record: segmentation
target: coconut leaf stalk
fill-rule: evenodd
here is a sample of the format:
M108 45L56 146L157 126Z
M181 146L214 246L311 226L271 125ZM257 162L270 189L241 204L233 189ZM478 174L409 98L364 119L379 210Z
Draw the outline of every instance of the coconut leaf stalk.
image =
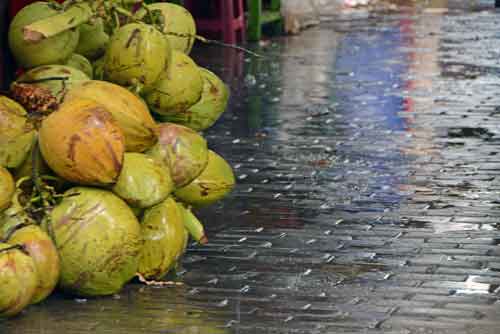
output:
M93 12L89 5L84 3L79 3L72 6L65 11L61 13L48 18L42 19L34 22L24 27L23 32L24 40L26 41L35 43L48 38L52 37L70 29L75 28L84 23L89 21L93 14Z
M204 227L197 217L193 214L190 208L186 208L181 204L180 204L183 214L183 220L184 226L194 240L198 243L203 245L208 243L208 239L205 233Z

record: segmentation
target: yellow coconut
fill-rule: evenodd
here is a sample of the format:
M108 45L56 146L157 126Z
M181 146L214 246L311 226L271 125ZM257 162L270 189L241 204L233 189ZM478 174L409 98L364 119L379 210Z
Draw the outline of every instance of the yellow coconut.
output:
M49 115L42 123L39 134L40 148L42 154L49 167L60 176L66 180L82 184L106 185L114 183L118 177L122 168L123 159L125 148L125 142L122 130L104 106L88 99L73 99L63 104L57 111Z
M0 167L0 211L4 210L10 205L12 196L14 195L15 189L15 185L14 180L12 176L8 170L1 166Z
M26 252L30 255L33 260L39 275L37 275L38 282L37 287L30 303L37 303L43 300L52 293L59 279L60 271L60 262L57 250L49 235L38 226L34 225L30 225L17 230L9 238L8 243L13 244L18 244L23 245Z
M29 305L35 292L37 285L37 275L36 267L32 258L19 249L12 249L13 244L0 243L0 318L14 316L21 312L25 307Z
M73 88L65 97L65 101L69 101L83 98L93 100L104 106L113 116L124 133L126 149L127 152L142 152L156 143L157 139L155 131L156 126L147 106L142 100L126 89L118 85L103 81L94 80L85 82L78 86Z
M0 165L9 168L16 168L25 160L31 148L35 134L36 133L29 121L25 109L18 103L4 96L0 96Z

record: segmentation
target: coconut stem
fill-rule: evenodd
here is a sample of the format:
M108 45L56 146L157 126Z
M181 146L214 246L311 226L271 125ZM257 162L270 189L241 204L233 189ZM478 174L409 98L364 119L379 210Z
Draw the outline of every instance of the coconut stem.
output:
M126 16L128 18L132 18L133 16L133 14L127 10L121 7L115 6L113 8L118 14Z
M40 83L50 81L67 81L68 79L68 77L46 77L48 78L44 78L32 80L21 80L17 81L17 83L32 84Z
M117 12L113 12L113 15L115 27L114 29L117 30L120 28L120 20L119 16Z
M39 158L38 154L39 148L38 138L35 136L31 154L32 162L32 178L36 192L36 193L41 194L43 191L42 187L43 187L42 181L40 177L39 164Z
M36 43L78 26L90 20L93 14L93 12L89 5L84 3L78 3L68 9L60 14L44 19L40 20L28 25L23 28L24 40L30 42Z
M27 253L23 245L17 244L1 249L0 248L0 253L6 252L17 249L17 250L21 250L23 253Z
M194 240L198 243L203 245L208 243L208 239L205 233L204 227L198 219L192 212L190 208L184 208L184 218L183 220L184 226Z
M211 44L229 48L235 49L260 58L264 58L264 56L255 52L238 45L225 43L217 40L211 40L199 35L187 34L171 32L162 32L166 35L169 35L177 37L186 38L194 38L199 41L206 44Z
M207 44L211 44L220 46L234 49L255 56L255 57L264 58L264 56L243 47L239 46L235 44L230 44L222 42L221 41L208 39L204 37L197 35L193 36L201 42ZM166 33L169 34L174 34L172 33Z
M180 286L185 285L181 282L169 281L163 281L147 280L142 274L138 273L136 273L136 275L141 283L143 283L149 286Z
M16 225L11 228L6 232L5 236L1 242L5 243L6 242L10 239L15 232L25 227L30 226L35 224L31 223L23 223Z
M47 232L49 236L52 240L55 245L57 245L57 242L55 232L53 227L52 220L50 214L47 214L46 217L47 222L46 224L47 228Z

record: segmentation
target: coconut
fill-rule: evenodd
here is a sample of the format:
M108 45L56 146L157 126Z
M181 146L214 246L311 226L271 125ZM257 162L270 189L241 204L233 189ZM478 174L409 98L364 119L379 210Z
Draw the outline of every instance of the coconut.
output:
M8 243L13 244L18 244L23 245L26 252L30 255L33 260L38 273L37 278L37 286L31 301L33 304L41 301L51 294L58 282L60 271L60 265L59 256L53 243L48 234L39 227L35 225L30 225L17 230L8 238Z
M64 64L70 56L74 52L78 44L79 34L79 29L71 29L60 33L52 37L47 38L37 42L25 41L23 34L23 27L39 20L52 17L60 13L53 5L45 2L35 2L25 7L17 13L10 25L9 32L9 43L10 49L19 65L25 68L30 68L42 65L55 64Z
M183 253L186 245L187 233L184 228L182 211L180 210L179 206L171 197L161 203L145 211L141 223L144 240L144 245L140 253L139 268L139 273L148 279L161 279L169 270L173 268Z
M109 191L94 188L82 187L76 187L67 191L61 203L54 208L49 217L44 223L44 227L48 229L50 223L54 232L55 241L61 260L61 273L59 285L62 290L80 296L90 296L109 295L119 292L125 283L132 279L137 272L139 253L143 244L140 225L134 214L124 201Z
M12 176L8 170L1 166L0 167L0 211L2 211L10 205L12 197L15 191L15 185L14 180Z
M235 184L235 178L231 166L220 156L209 149L208 160L208 164L201 174L188 185L175 191L174 193L176 198L185 203L198 207L210 205L220 200L228 194L233 188Z
M132 206L136 208L146 208L159 203L167 198L172 191L174 186L170 174L170 170L164 165L158 161L144 154L138 153L126 153L124 157L123 167L119 177L116 183L112 188L113 192L119 196Z
M13 245L10 244L0 243L0 317L10 317L15 315L22 311L25 307L29 305L35 292L37 285L37 273L35 264L32 258L19 249L15 249L5 250Z
M63 99L66 93L74 86L82 82L90 80L90 78L82 71L74 67L63 65L49 65L45 66L40 66L32 69L25 73L16 80L16 83L27 83L35 87L38 87L46 90L59 102ZM37 111L36 106L31 108Z
M203 80L197 65L190 57L181 52L173 50L172 55L172 62L168 71L163 72L153 87L145 92L145 100L153 111L161 115L169 115L179 113L188 109L200 100L203 88Z
M4 96L0 96L0 166L11 168L17 168L26 158L31 149L36 132L28 120L26 112L23 107L14 101Z
M85 82L78 86L73 88L66 96L65 101L70 101L83 98L92 100L104 106L113 116L124 133L126 149L127 152L142 152L156 143L157 139L155 122L148 110L147 106L142 100L126 89L118 85L107 82L94 80Z
M159 30L150 25L138 23L131 23L122 27L114 33L109 44L105 56L104 69L105 79L121 85L132 85L141 84L145 87L150 87L157 81L161 73L165 71L169 66L171 55L171 50L168 41Z
M193 130L183 126L171 123L163 123L158 125L159 140L157 144L147 151L147 154L162 162L169 167L175 186L180 187L185 186L198 176L203 171L207 164L208 160L208 152L207 143L205 139Z
M172 50L176 50L184 53L189 54L194 44L196 32L196 24L190 12L183 7L172 3L155 3L148 6L148 9L152 11L158 11L162 17L163 31L170 43Z
M77 69L84 73L89 77L87 78L93 78L93 68L91 62L85 57L79 54L75 53L70 56L70 57L66 63L67 66Z
M104 28L104 24L102 18L98 18L91 22L85 23L79 26L80 37L76 49L76 53L80 54L90 60L95 60L103 55L109 42L109 35L105 32Z
M20 203L19 198L22 194L22 190L17 189L13 195L11 199L11 203L9 207L0 213L0 240L7 238L11 232L17 228L22 225L28 225L33 223L32 219L28 215L23 207Z
M45 161L56 174L69 181L82 184L104 185L114 183L118 177L122 167L125 145L123 133L119 126L105 107L91 100L79 99L74 99L65 103L55 112L49 115L42 123L39 135L40 149Z
M194 105L187 110L177 113L169 114L160 117L162 120L181 124L197 131L202 131L212 126L226 109L229 98L229 89L219 77L207 69L200 68L201 74L204 82L202 95L200 100Z

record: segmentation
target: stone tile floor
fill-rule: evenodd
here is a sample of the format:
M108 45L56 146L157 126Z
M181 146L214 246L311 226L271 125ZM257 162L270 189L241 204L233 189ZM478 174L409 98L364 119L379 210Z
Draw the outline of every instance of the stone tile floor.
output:
M238 187L227 200L200 213L209 231L210 243L202 248L192 244L175 279L186 283L178 288L153 288L131 283L122 294L110 298L79 300L56 295L40 305L30 307L21 317L0 324L1 334L104 333L354 333L500 333L500 14L487 5L455 6L450 1L449 8L401 7L396 11L351 10L328 18L320 25L297 36L274 39L253 47L266 57L258 59L230 50L200 46L193 55L199 64L218 72L232 87L231 108L207 135L211 147L230 161L238 178Z

